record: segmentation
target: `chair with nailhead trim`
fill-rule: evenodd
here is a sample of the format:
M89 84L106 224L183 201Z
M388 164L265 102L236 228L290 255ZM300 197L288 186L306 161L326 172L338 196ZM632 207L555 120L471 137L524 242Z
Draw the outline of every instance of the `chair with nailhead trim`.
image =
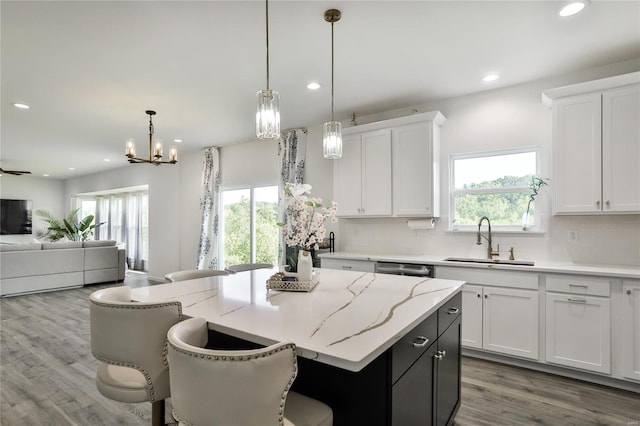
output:
M172 301L157 303L139 303L131 301L131 287L121 286L94 291L90 296L90 311L91 345L92 354L100 361L97 372L96 381L98 390L103 396L116 401L129 403L152 402L152 425L164 425L164 401L170 394L166 338L168 330L182 319L182 310L180 302Z
M235 273L253 270L262 269L273 268L273 264L263 263L248 263L244 264L240 264L228 266L225 270L229 271L231 274Z
M192 318L175 325L168 331L168 357L170 369L173 415L180 425L200 426L209 425L232 425L255 426L287 425L330 426L334 423L332 409L324 403L289 390L297 374L295 343L279 343L264 348L251 350L217 350L205 349L208 339L208 329L206 320L202 318Z
M203 270L189 270L177 271L166 274L164 277L167 281L171 282L175 282L193 279L216 276L222 276L229 275L229 272L224 270L215 270L205 269Z

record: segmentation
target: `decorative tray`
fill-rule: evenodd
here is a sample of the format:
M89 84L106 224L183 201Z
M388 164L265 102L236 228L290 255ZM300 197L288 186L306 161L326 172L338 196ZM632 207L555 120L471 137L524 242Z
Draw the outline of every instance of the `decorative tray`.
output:
M267 290L289 291L298 292L309 292L319 283L318 275L314 273L312 277L311 281L301 281L287 280L284 278L295 277L295 274L287 274L287 276L281 273L274 275L266 281L266 286Z

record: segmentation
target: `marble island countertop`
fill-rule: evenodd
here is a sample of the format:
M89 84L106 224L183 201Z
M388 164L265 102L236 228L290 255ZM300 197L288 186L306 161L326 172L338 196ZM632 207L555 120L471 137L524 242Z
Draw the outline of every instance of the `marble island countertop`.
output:
M181 300L184 315L191 317L203 317L208 320L210 329L264 345L282 341L293 341L297 345L298 355L352 371L359 371L424 320L458 292L464 282L448 280L333 270L319 270L319 284L310 292L283 292L266 289L266 280L273 274L273 270L263 269L226 276L205 278L133 289L132 299L139 301Z
M592 265L550 261L535 260L534 266L501 264L481 264L477 263L444 261L449 256L443 255L416 255L382 254L347 252L321 253L320 258L326 258L394 262L417 263L438 266L447 266L485 269L489 268L498 270L523 271L537 272L603 276L613 278L640 279L640 267L605 265Z

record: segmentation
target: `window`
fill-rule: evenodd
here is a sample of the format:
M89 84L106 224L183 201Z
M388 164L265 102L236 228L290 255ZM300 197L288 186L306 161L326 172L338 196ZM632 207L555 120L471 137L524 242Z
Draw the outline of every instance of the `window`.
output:
M522 149L487 153L457 155L451 156L450 163L451 177L450 206L450 229L455 230L464 230L476 227L481 217L486 216L490 219L492 226L506 230L521 230L523 216L526 211L531 191L529 185L533 176L538 174L538 148L526 148ZM535 200L531 205L529 213L529 225L535 227Z
M273 186L242 189L222 190L221 195L222 219L220 237L221 264L225 267L236 264L247 263L270 263L274 265L278 263L278 243L280 230L278 226L278 186Z
M75 204L79 209L79 219L91 213L95 218L95 224L104 223L94 229L94 240L114 240L126 249L126 261L129 269L138 270L147 270L147 263L149 258L148 203L148 193L144 190L134 192L126 192L102 193L94 195L83 195L76 198Z

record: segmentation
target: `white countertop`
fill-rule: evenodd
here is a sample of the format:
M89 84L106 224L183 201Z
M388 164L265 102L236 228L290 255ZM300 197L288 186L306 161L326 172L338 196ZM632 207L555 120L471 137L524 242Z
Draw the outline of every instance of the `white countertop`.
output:
M426 264L438 266L453 266L457 267L504 270L570 274L602 276L614 278L640 279L640 266L632 267L605 265L596 265L576 264L568 262L538 261L536 259L534 266L498 264L484 264L444 261L445 258L455 256L437 255L421 255L417 256L389 254L374 254L347 252L321 253L320 258L327 258L359 260L398 262Z
M464 282L459 281L333 270L319 270L319 283L310 293L266 291L266 280L275 272L266 268L227 276L205 278L132 289L132 299L139 301L181 300L184 315L191 317L205 317L211 329L260 344L267 345L283 341L292 341L297 345L298 355L352 371L360 370L390 347L457 293Z

